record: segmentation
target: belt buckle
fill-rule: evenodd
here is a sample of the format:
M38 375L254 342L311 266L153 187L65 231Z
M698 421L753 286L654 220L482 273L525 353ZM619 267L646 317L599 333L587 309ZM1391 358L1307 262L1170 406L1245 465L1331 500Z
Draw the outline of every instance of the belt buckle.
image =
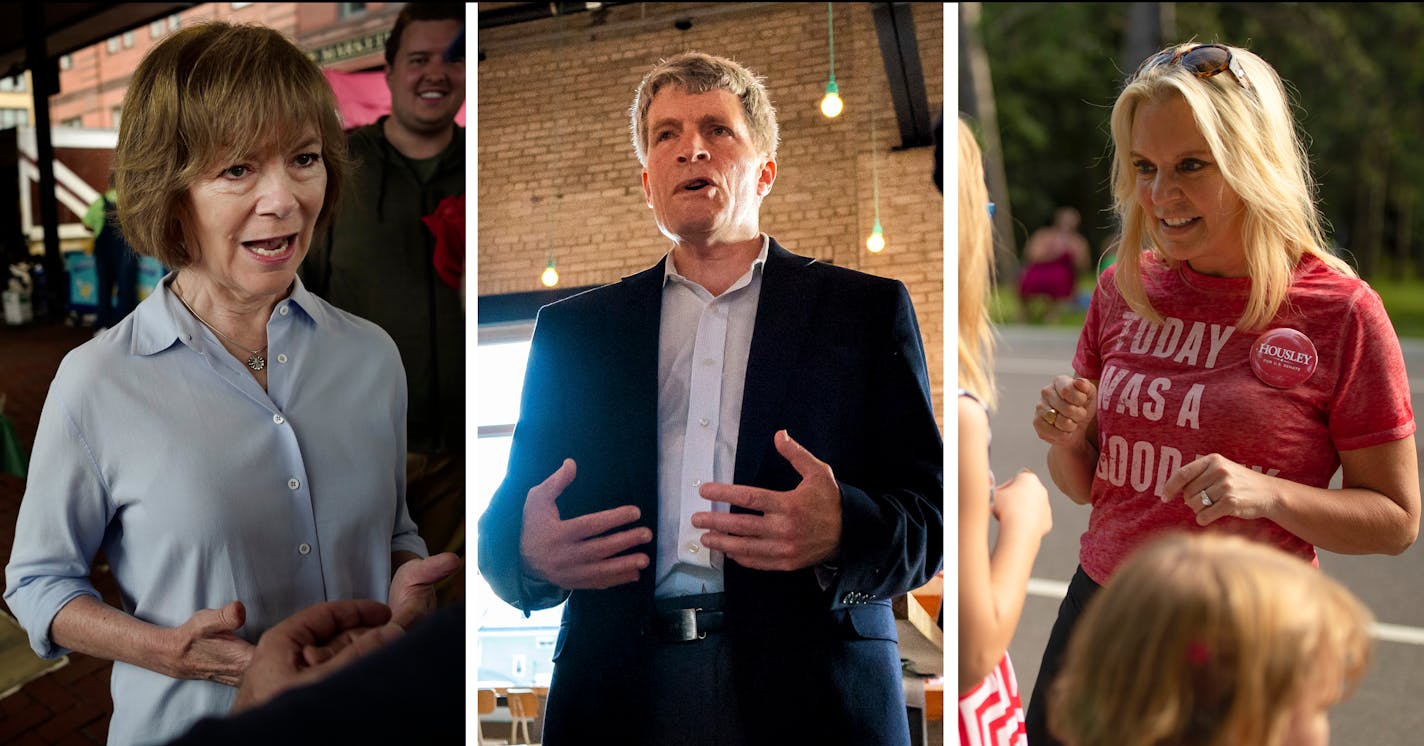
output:
M707 632L698 630L697 618L696 614L704 609L698 608L685 608L676 610L676 616L670 620L668 634L670 641L679 642L687 642L706 638Z

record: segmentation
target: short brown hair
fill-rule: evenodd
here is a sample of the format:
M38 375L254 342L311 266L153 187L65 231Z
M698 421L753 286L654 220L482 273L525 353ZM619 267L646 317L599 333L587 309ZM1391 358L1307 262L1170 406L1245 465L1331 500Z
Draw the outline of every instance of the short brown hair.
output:
M326 170L326 188L318 228L332 217L348 167L345 142L333 92L317 65L280 33L267 27L211 22L187 28L169 37L149 52L135 72L125 98L115 156L114 184L120 197L118 211L122 232L137 253L152 256L170 268L180 268L196 262L196 242L187 234L188 188L220 159L251 156L273 146L288 147L313 126L322 140L321 154Z
M686 52L658 63L644 78L637 89L630 113L633 144L640 164L647 165L647 115L652 100L658 91L669 86L680 87L690 94L698 94L725 89L739 99L753 143L761 153L774 160L779 142L779 133L775 110L764 85L764 79L733 60L697 52Z
M393 65L399 52L403 33L409 23L419 21L457 21L463 25L465 21L465 9L462 3L407 3L402 8L398 15L386 42L384 54L387 65Z

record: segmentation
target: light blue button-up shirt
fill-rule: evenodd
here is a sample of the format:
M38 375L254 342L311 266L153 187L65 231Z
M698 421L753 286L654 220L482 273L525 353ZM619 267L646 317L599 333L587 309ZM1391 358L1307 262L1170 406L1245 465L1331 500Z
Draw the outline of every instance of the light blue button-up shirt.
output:
M49 638L50 623L63 606L81 594L99 596L89 581L91 557L101 548L122 591L124 611L150 624L178 627L196 611L242 600L248 615L237 635L252 642L281 619L317 601L351 598L387 599L393 550L427 553L405 508L406 382L396 347L382 330L313 296L297 280L291 295L275 307L268 323L268 390L171 295L168 277L123 322L65 356L43 407L3 595L42 657L66 653ZM203 716L227 712L237 690L213 682L177 680L129 664L115 663L111 683L114 708L108 744L162 744Z
M703 511L727 512L729 506L700 498L699 485L708 481L732 483L747 367L761 288L761 273L769 252L769 238L763 233L761 251L743 275L718 297L677 272L671 251L667 257L660 320L658 426L659 470L659 503L655 587L657 599L724 591L721 553L708 550L699 543L704 530L692 527L691 514Z

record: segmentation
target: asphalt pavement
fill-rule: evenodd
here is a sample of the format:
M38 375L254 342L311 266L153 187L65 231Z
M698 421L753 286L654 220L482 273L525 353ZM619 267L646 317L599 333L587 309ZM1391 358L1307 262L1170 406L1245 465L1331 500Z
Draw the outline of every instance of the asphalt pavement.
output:
M1035 437L1030 423L1040 390L1053 375L1070 372L1077 331L1038 327L1002 326L995 369L1001 400L991 420L993 430L992 469L1001 480L1023 467L1032 468L1049 488L1055 528L1045 540L1036 561L1026 605L1010 650L1026 706L1038 671L1040 658L1065 587L1077 567L1079 538L1087 526L1089 507L1075 505L1052 485L1045 463L1047 446ZM1424 743L1424 709L1419 702L1424 680L1424 555L1424 540L1399 556L1346 556L1321 552L1320 567L1346 585L1371 608L1377 617L1375 661L1352 698L1331 710L1333 742L1343 746ZM1424 340L1404 340L1403 345L1415 411L1419 413L1424 389Z

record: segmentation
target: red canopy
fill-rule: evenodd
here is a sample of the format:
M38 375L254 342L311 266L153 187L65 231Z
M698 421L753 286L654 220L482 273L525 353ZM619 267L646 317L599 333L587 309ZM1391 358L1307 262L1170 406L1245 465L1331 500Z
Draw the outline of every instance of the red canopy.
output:
M324 69L324 74L332 87L337 100L344 129L348 130L371 123L390 112L390 94L382 71L369 71L350 73ZM455 118L456 123L463 127L466 122L466 109L463 103Z

